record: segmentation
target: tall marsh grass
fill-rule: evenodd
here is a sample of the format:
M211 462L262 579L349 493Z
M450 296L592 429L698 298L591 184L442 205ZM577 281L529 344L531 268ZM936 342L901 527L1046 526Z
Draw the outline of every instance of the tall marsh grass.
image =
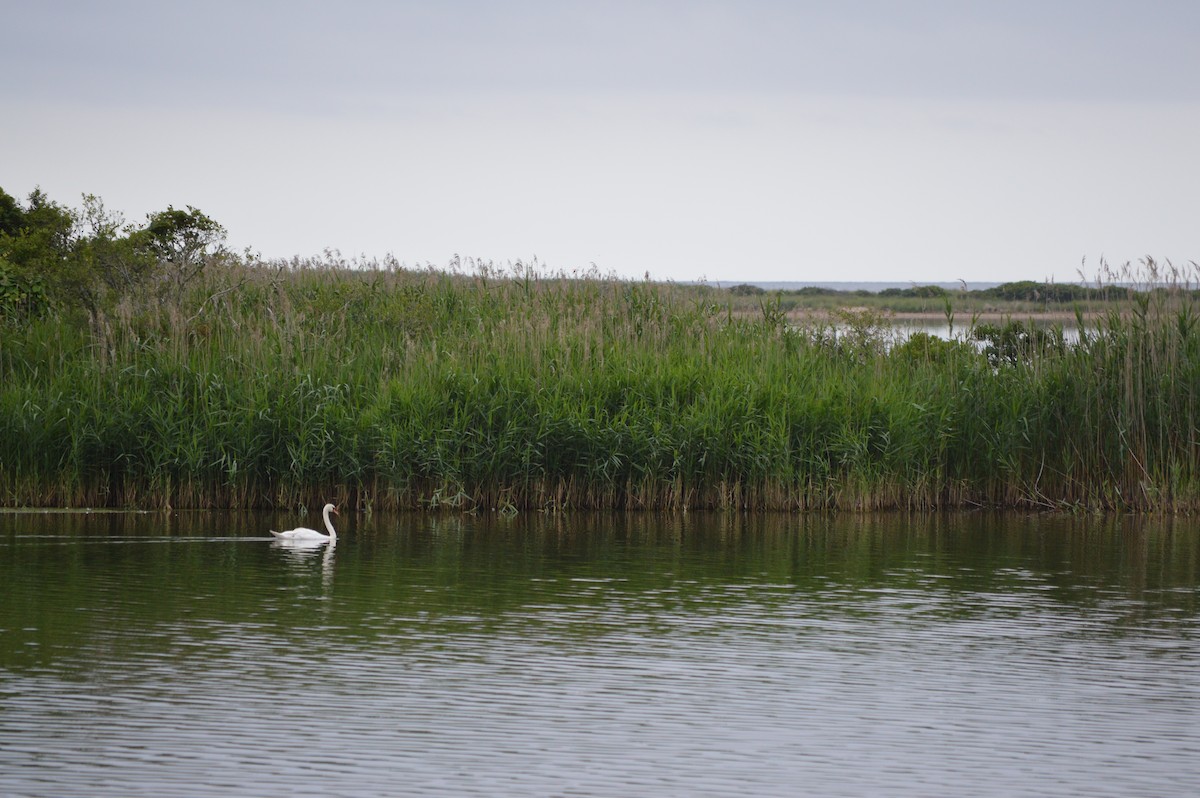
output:
M596 275L549 276L526 264L501 270L487 263L456 263L450 272L404 270L393 263L345 264L328 255L324 260L242 264L209 270L178 305L125 300L88 329L49 317L0 330L0 505L189 507L318 506L327 498L361 507L499 510L590 508L923 509L979 505L1179 511L1200 509L1200 338L1190 269L1124 307L1084 315L1079 344L1027 350L1010 361L990 362L973 343L917 337L897 346L874 324L794 324L766 298L751 312L734 312L721 293L709 288L620 281ZM1143 279L1162 282L1158 264L1140 264Z

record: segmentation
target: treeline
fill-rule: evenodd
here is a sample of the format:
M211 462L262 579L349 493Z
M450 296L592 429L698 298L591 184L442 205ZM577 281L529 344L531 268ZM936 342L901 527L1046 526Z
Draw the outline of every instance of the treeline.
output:
M899 345L871 314L798 324L771 301L735 309L719 290L550 273L528 265L456 260L448 269L405 269L394 261L346 263L337 258L263 262L222 252L215 237L159 236L151 219L98 237L94 226L39 197L21 205L0 246L6 275L43 284L44 298L7 304L0 332L0 504L7 506L226 507L321 505L325 500L381 508L525 511L710 508L776 510L995 507L1189 512L1200 509L1200 314L1185 284L1081 316L1077 341L1014 323L948 341L920 334ZM112 261L90 255L101 241L121 252ZM84 313L71 304L86 286L91 304ZM175 230L200 219L190 209ZM30 255L44 241L42 267ZM38 214L73 224L44 225Z
M180 301L186 288L210 261L225 253L223 248L226 232L223 227L197 209L178 210L173 207L148 215L142 224L127 223L121 213L107 210L99 197L85 195L78 210L55 202L38 188L29 194L24 204L0 188L0 319L12 322L54 314L60 317L81 315L95 322L102 310L111 309L124 298L136 294L159 301Z
M923 298L951 298L957 296L966 296L1015 302L1037 302L1051 304L1062 304L1121 301L1130 299L1135 292L1134 288L1122 285L1102 285L1098 286L1028 281L1009 282L983 289L952 291L937 285L914 286L909 288L888 288L879 292L880 296Z
M1200 289L1183 287L1167 275L1167 283L1137 287L1121 284L1089 285L1026 281L1009 282L983 289L951 290L939 285L917 285L905 288L890 287L874 292L863 289L848 291L818 286L806 286L794 289L781 289L770 291L751 284L739 284L726 289L733 296L757 296L772 293L787 297L866 297L926 299L963 299L968 298L1053 304L1062 304L1129 301L1137 292L1178 294L1181 289L1189 291L1193 297L1200 297Z

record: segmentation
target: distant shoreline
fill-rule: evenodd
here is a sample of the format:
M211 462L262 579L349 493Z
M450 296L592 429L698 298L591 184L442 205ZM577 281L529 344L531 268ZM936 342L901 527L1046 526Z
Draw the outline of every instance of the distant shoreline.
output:
M973 320L987 322L1001 322L1011 319L1033 319L1040 322L1063 323L1073 325L1077 318L1073 311L1061 310L1024 310L1016 311L990 310L975 312L964 310L954 312L954 319L956 327ZM927 325L931 323L946 323L946 315L944 311L893 311L884 309L880 311L887 320L895 324L920 323ZM879 309L862 306L845 306L835 310L822 308L796 308L788 312L788 317L793 320L814 319L826 320L833 317L836 311L853 313L875 311ZM1084 319L1094 319L1098 314L1093 312L1084 312Z
M725 290L738 285L751 285L767 291L798 291L805 288L818 288L847 293L862 291L874 293L890 289L910 289L916 287L935 286L952 293L982 291L1004 285L1012 281L819 281L773 281L748 279L732 280L714 280L686 281L684 285L706 285ZM1067 281L1035 280L1038 284L1095 287L1096 282L1080 280ZM1140 287L1133 283L1115 281L1103 284L1136 288Z
M771 291L777 290L790 291L806 288L820 288L851 293L857 291L864 290L873 293L889 289L906 289L918 286L936 286L952 292L966 290L983 290L1004 284L1004 281L978 282L950 281L952 282L888 281L776 281L746 279L732 280L697 281L691 284L705 284L720 288L727 288L738 285L750 285Z

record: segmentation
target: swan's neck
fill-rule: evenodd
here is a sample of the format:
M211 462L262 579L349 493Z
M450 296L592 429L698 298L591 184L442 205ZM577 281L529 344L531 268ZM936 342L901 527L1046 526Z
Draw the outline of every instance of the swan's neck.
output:
M330 518L330 508L326 507L323 512L323 516L324 524L331 539L336 539L336 532Z

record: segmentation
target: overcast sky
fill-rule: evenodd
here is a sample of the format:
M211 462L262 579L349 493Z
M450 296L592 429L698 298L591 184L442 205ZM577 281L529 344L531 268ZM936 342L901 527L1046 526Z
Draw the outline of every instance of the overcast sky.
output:
M1200 259L1200 5L1196 0L945 0L798 2L612 2L440 0L436 2L56 2L0 1L0 188L20 197L39 185L55 200L77 207L81 193L95 193L132 220L169 205L198 207L228 227L231 243L273 257L316 254L326 249L444 267L455 253L503 262L536 258L556 270L588 269L673 280L1075 281L1083 258L1090 274L1102 256L1115 264L1149 255L1181 263Z

